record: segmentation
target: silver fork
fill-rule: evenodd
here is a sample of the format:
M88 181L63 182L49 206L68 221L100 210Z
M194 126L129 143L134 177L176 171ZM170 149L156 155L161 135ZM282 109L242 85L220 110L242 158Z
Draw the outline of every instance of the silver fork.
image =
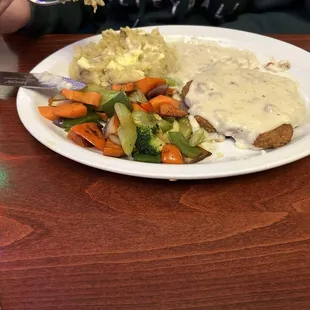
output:
M61 1L57 0L28 0L31 2L37 5L44 6L48 6L55 5L61 3Z

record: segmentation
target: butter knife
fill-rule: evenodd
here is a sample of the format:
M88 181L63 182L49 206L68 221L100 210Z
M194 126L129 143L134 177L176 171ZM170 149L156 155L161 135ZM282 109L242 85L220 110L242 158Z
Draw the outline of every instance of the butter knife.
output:
M55 89L60 90L65 88L75 90L83 89L86 85L83 83L69 78L56 75L47 72L39 73L32 73L10 72L0 72L0 85L9 86L30 88L39 89Z

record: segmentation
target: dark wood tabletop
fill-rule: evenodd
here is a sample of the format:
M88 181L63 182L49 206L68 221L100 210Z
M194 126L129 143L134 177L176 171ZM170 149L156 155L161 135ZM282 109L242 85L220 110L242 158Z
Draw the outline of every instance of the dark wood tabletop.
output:
M0 87L0 302L3 310L19 310L61 309L66 310L125 309L310 309L310 157L286 166L255 174L224 179L174 182L136 178L109 173L78 164L51 151L33 138L24 128L19 120L16 109L16 89ZM83 37L76 35L53 35L34 39L18 36L0 38L0 70L29 71L45 57L66 45ZM278 38L310 51L310 36L278 36Z

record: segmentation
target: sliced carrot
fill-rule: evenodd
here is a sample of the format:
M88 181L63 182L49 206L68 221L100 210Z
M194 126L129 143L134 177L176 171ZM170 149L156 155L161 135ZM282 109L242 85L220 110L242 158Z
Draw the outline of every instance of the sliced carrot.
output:
M53 111L56 116L61 117L68 118L72 119L85 116L87 115L87 109L85 105L81 103L67 103L69 104L64 104L60 106L54 107L54 111Z
M165 144L162 149L161 154L161 159L162 163L171 164L184 164L184 160L182 155L180 151L175 145L171 144Z
M111 139L108 139L106 142L103 152L103 153L105 156L116 157L122 157L126 156L126 155L123 149L120 145L117 144L112 142Z
M153 107L149 102L144 102L146 103L141 103L141 105L140 105L145 111L150 112L154 112L154 108Z
M63 89L61 92L62 95L68 99L75 101L80 102L87 104L97 106L95 107L99 106L101 98L101 96L99 93L95 92L84 92L71 90L67 89Z
M107 113L99 112L97 112L97 113L104 122L107 122L108 121L108 117Z
M146 110L139 105L139 104L134 102L133 104L132 102L133 110L136 111L141 111L146 112Z
M112 90L117 91L122 91L129 92L135 90L135 86L133 82L129 82L131 83L119 84L112 84Z
M157 78L147 77L145 78L144 78L135 82L134 85L141 90L144 95L148 93L151 90L161 85L166 84L166 80L161 78Z
M70 130L82 137L99 149L103 151L104 149L105 144L105 140L102 132L99 128L97 124L92 122L86 122L88 123L84 123L73 126Z
M82 147L89 147L93 146L92 144L88 142L88 141L79 135L74 132L75 131L70 130L67 136L69 140L70 139L71 140L76 144Z
M177 100L173 98L167 96L162 95L152 98L149 102L153 107L155 111L155 112L159 113L160 109L160 105L163 104L169 104L178 109L180 105L180 102Z
M54 121L58 119L59 118L56 114L55 116L54 109L55 109L54 107L46 106L39 106L38 109L39 113L44 117L49 120Z
M159 115L163 117L183 117L187 115L188 114L186 111L179 109L178 109L173 106L169 104L163 104L159 106L161 107L160 108Z
M176 92L174 88L167 88L166 92L165 93L166 96L173 96L175 93Z

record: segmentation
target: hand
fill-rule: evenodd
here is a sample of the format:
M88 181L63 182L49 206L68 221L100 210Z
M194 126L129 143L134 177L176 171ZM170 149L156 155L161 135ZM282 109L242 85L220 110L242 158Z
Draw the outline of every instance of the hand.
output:
M26 25L30 19L31 13L30 2L27 0L0 0L0 35L7 33L12 33L17 31Z
M0 0L0 16L2 15L14 0Z

